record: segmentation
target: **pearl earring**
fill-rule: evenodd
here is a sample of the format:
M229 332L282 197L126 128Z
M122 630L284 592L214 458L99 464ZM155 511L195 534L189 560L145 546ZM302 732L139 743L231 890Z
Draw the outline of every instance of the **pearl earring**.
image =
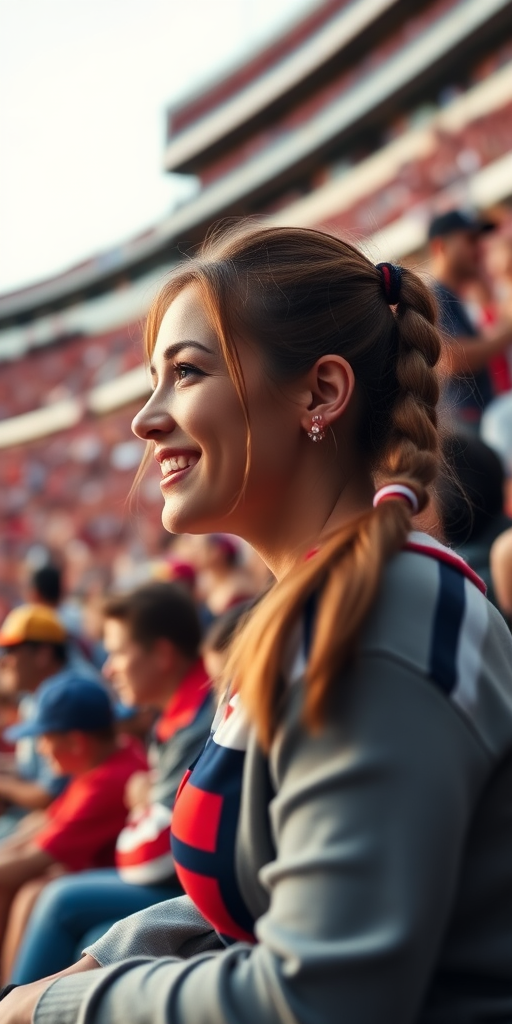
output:
M308 436L313 442L317 442L322 441L325 437L325 432L322 425L322 417L319 415L314 415L312 418L312 422L310 430L307 432Z

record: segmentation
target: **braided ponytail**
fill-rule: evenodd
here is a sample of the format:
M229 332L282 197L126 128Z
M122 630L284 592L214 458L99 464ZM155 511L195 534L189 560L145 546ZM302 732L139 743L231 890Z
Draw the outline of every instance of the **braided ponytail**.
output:
M439 385L434 369L440 354L439 336L434 328L435 306L429 293L417 277L407 270L402 270L400 297L396 312L398 343L396 370L398 390L391 412L391 428L377 477L411 485L417 496L420 512L428 501L427 487L433 482L437 471L439 445L436 407L439 395Z
M279 582L253 614L253 619L234 645L226 674L239 682L241 696L265 749L269 749L285 697L282 665L285 648L283 643L312 593L319 593L313 641L306 670L306 691L303 717L306 726L314 731L320 729L326 720L332 688L341 669L354 655L359 632L375 600L384 564L404 545L411 525L412 509L406 500L385 500L325 540L318 552ZM416 496L420 512L429 501L429 488L436 476L439 461L436 406L440 389L434 368L440 356L440 338L434 326L436 311L428 290L415 275L403 269L395 317L397 340L396 377L397 387L390 411L388 435L375 468L376 487L390 482L406 485Z
M150 355L165 310L181 288L194 281L199 287L248 422L248 409L235 338L247 337L260 347L265 365L274 380L287 380L307 371L322 355L338 353L352 365L362 408L356 442L372 470L376 485L400 484L415 494L419 510L426 506L437 467L436 407L438 387L435 369L441 343L434 327L435 306L424 284L405 268L400 274L382 272L354 247L323 232L306 229L249 227L210 237L197 258L178 268L162 293L148 323L147 350ZM270 746L285 698L283 667L289 637L311 594L317 595L314 635L306 672L304 722L309 729L318 729L326 719L330 697L340 671L354 653L358 635L375 599L385 562L404 545L412 517L411 505L395 494L326 537L315 555L297 565L260 602L233 644L226 674L238 690L265 750Z

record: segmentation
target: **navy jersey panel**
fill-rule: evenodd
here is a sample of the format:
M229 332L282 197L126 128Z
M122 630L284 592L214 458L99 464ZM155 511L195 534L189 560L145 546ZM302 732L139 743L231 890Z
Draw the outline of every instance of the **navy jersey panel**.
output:
M171 829L171 843L178 879L203 915L226 941L246 940L254 942L254 920L243 899L237 881L235 863L236 836L238 824L245 757L245 724L235 697L227 706L220 726L209 739L203 752L181 788L175 805ZM235 746L228 745L230 738L234 737Z

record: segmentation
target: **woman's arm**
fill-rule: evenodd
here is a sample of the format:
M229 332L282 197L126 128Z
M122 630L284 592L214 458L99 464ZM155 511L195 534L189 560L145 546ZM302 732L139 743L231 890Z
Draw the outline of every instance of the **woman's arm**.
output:
M62 977L72 974L77 974L92 970L99 966L90 955L86 954L81 960L57 975L50 976L27 985L16 987L0 1001L0 1018L1 1024L31 1024L35 1007L40 998L56 977Z
M216 933L187 896L180 896L158 903L119 921L103 936L85 950L102 966L112 965L129 958L140 956L165 957L189 957L206 950L224 948Z
M439 953L456 890L468 822L490 766L490 757L443 693L399 663L379 656L364 656L346 686L342 680L339 712L330 714L328 727L318 736L305 735L300 725L300 708L290 715L271 757L279 791L271 807L278 857L259 874L271 895L270 909L257 924L257 946L237 944L220 953L206 953L187 959L125 960L81 978L68 977L53 983L37 1003L34 1024L74 1024L79 1017L81 1024L213 1024L222 1019L244 1024L283 1024L287 1021L362 1024L377 1020L408 1024L416 1019Z
M187 897L179 897L156 905L120 921L90 948L77 963L62 971L27 985L17 987L0 1002L0 1024L31 1024L35 1007L41 997L54 981L88 971L132 957L142 957L146 961L150 953L152 957L178 955L184 957L213 948L224 948L215 933Z

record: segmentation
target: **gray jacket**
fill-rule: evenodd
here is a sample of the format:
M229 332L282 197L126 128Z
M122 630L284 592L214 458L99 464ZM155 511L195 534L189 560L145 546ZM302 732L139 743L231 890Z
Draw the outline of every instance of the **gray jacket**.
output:
M268 806L267 764L249 728L237 844L237 881L256 920L257 945L237 943L226 949L187 897L154 906L119 923L89 950L103 968L55 981L37 1003L34 1024L340 1024L487 1024L512 1021L512 641L502 618L471 581L443 559L406 550L386 568L380 594L364 631L355 663L340 676L338 694L322 733L311 736L301 725L303 658L300 643L291 667L288 709L267 761L276 795ZM418 543L432 545L422 534Z

